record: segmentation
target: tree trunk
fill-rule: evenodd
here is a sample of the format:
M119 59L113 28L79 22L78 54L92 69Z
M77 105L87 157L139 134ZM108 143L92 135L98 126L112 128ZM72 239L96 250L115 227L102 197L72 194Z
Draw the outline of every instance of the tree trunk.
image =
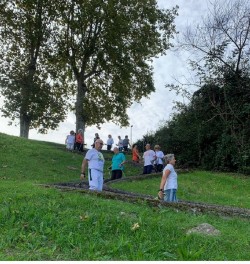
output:
M83 104L86 91L86 86L84 82L81 77L77 79L77 95L75 107L76 123L76 133L79 129L83 129L83 133L84 135L86 122L84 115L84 111Z
M20 114L20 137L27 138L29 137L29 133L30 121L29 117L25 114Z

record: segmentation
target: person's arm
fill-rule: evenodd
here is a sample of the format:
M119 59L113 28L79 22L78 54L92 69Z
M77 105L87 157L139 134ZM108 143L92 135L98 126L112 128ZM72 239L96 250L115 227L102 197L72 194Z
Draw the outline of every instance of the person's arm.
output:
M138 158L141 159L141 157L139 153L139 150L137 148L136 151L135 151Z
M87 159L83 159L81 170L81 174L80 178L82 181L85 177L85 170L87 166L88 162L88 160Z
M122 158L121 156L122 162L118 165L121 167L126 163L126 159L124 154L122 154Z
M170 170L167 169L162 176L161 182L160 184L160 188L158 194L158 195L162 200L164 196L164 187L168 177L170 173Z

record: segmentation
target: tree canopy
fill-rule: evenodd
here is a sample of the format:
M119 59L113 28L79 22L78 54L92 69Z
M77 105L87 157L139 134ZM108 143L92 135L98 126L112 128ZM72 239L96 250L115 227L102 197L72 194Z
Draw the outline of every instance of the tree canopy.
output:
M222 4L216 1L212 4L211 13L195 28L188 28L179 46L192 53L190 65L197 75L199 81L195 84L200 87L192 96L188 104L184 105L180 103L176 105L177 112L173 115L173 118L151 136L151 140L155 138L160 141L151 141L155 144L161 144L165 151L175 153L180 164L190 164L202 166L207 169L238 170L249 173L250 169L248 165L250 161L250 85L250 66L249 62L250 42L250 9L248 1L241 0L237 1L229 0ZM167 85L167 87L175 88L178 92L186 89L179 86Z
M2 0L0 6L0 30L1 38L0 63L1 85L1 93L4 97L5 101L2 110L4 116L11 118L12 121L19 118L20 124L20 136L28 137L30 128L37 128L40 132L45 133L49 128L54 129L58 126L59 122L65 118L67 104L63 96L65 92L59 81L55 78L56 74L47 67L48 63L46 56L46 48L51 42L50 35L53 30L52 24L53 16L53 7L50 2L46 0L36 1L29 0L15 1L8 1Z
M60 16L57 47L58 54L53 57L58 67L65 71L72 84L72 90L76 96L76 101L72 108L76 114L76 129L92 125L99 125L107 121L112 121L126 127L129 123L126 109L135 101L139 102L142 97L147 96L155 90L152 76L153 72L151 61L154 57L164 54L171 45L170 40L175 34L174 18L177 14L177 8L170 10L159 10L156 1L150 0L137 1L131 0L105 1L95 0L87 1L79 0L77 1L60 1Z
M31 1L33 0L9 1L3 0L0 7L2 46L0 61L2 66L1 75L4 80L2 84L2 93L5 97L4 115L13 118L20 118L20 126L26 120L26 133L29 128L41 126L41 131L45 131L48 127L54 129L65 116L70 97L72 99L71 110L75 111L76 117L76 130L91 125L99 125L107 121L112 121L123 126L129 125L126 109L135 101L139 102L141 98L147 96L154 91L152 59L158 56L165 54L171 45L170 40L174 37L175 31L174 19L177 14L177 6L171 10L159 9L155 0L142 0L138 1L130 0L75 0L71 1L65 0L52 1L44 0Z

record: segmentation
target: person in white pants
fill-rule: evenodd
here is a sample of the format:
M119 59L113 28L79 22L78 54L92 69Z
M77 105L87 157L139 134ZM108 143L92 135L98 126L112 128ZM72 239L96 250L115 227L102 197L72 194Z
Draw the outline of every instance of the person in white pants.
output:
M95 142L95 146L93 149L89 149L86 154L86 155L83 160L82 165L82 172L80 178L82 181L85 177L85 170L88 164L88 173L89 189L92 190L102 191L103 187L103 173L104 163L105 161L103 155L100 151L101 150L103 145L103 141L101 139L97 139Z

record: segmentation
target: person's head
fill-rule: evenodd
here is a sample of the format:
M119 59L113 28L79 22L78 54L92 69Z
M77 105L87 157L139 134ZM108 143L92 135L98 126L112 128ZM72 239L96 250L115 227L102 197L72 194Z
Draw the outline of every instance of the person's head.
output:
M160 146L159 145L155 145L154 148L155 151L159 151L160 150Z
M150 150L151 147L150 144L146 144L145 148L147 149L145 150Z
M111 138L112 137L109 133L108 137Z
M95 136L96 138L100 136L99 135L98 133L95 133Z
M115 155L116 154L119 153L119 148L118 147L114 147L113 151Z
M118 136L118 139L121 139L121 136Z
M83 129L78 129L78 133L84 134L83 133Z
M97 139L95 142L95 147L97 150L101 150L103 146L103 141L101 139Z
M166 163L170 164L175 165L176 160L174 154L168 154L164 156Z
M125 137L127 140L128 136L128 135L126 135Z
M137 148L137 144L133 144L132 149L135 148Z
M72 129L70 132L70 135L74 135L75 133Z

